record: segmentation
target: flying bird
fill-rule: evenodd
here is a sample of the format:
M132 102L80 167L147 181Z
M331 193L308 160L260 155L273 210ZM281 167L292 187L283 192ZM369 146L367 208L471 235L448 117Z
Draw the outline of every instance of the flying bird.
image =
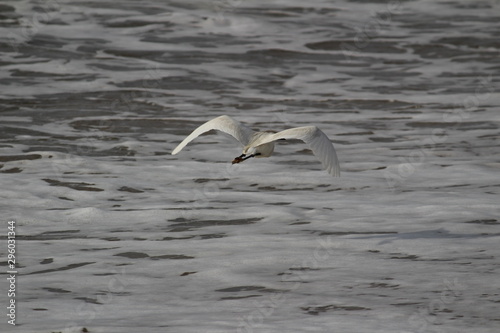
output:
M221 131L230 135L240 142L244 147L241 155L233 159L232 164L240 163L250 158L255 157L259 158L271 156L274 150L274 141L285 139L297 139L301 140L307 144L314 154L322 164L324 169L331 175L336 177L340 176L340 171L339 162L333 145L329 139L320 129L315 126L307 126L287 129L277 133L269 131L257 132L225 115L222 115L207 122L198 127L188 136L172 151L172 155L179 153L187 144L202 134L211 130L216 130Z

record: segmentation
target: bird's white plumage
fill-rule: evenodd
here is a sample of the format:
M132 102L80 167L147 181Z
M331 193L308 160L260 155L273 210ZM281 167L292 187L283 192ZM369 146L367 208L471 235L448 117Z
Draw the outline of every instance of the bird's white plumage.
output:
M239 123L233 119L227 116L223 115L213 119L203 124L196 129L177 146L172 153L174 155L181 151L187 144L202 134L211 130L218 130L226 133L232 136L240 142L241 144L246 145L250 142L250 138L254 133L254 131L247 127Z
M291 139L297 139L301 140L307 144L314 154L322 164L324 169L330 174L337 177L340 176L340 171L339 162L333 145L327 136L320 129L315 126L307 126L295 128L285 130L272 135L268 140Z
M211 130L218 130L226 133L232 136L240 142L244 147L242 156L249 155L256 155L256 157L268 157L272 154L274 147L274 141L282 139L297 139L301 140L307 144L314 154L321 162L325 170L331 175L336 177L340 176L340 169L338 159L334 148L330 140L320 129L315 126L307 126L288 129L277 133L269 132L256 132L227 116L223 115L213 119L203 124L196 129L175 148L172 153L174 155L180 151L190 142L200 135ZM234 163L238 163L242 161L241 156L239 161Z

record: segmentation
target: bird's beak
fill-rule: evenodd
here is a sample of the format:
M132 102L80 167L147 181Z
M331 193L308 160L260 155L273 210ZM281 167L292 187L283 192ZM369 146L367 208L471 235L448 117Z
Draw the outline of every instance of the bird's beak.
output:
M243 158L247 155L243 154L233 159L232 164L236 164L241 162L245 160L245 158Z

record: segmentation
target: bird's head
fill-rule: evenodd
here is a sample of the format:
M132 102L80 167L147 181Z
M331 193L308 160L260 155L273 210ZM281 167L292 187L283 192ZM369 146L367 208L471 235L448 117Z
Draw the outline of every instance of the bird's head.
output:
M241 162L245 160L246 159L246 155L244 154L243 154L239 156L234 158L232 162L232 164L236 164Z
M253 147L252 147L249 149L244 150L243 154L233 159L232 164L236 164L244 161L250 158L255 157L260 157L262 154Z
M232 164L236 164L244 161L249 158L253 157L260 154L257 151L256 147L250 146L246 146L243 150L242 154L239 156L233 159Z

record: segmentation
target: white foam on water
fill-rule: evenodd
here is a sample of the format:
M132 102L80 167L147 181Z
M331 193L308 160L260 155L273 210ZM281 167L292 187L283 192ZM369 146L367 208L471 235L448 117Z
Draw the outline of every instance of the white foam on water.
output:
M499 215L498 86L498 3L457 1L438 3L419 1L382 4L352 1L303 3L298 1L226 1L211 5L200 1L168 3L152 0L117 5L113 2L63 3L51 8L22 1L10 4L24 20L21 26L9 21L0 28L0 39L7 51L0 56L4 76L0 80L0 191L2 219L17 221L19 264L18 323L24 332L80 332L84 326L90 332L307 332L497 332ZM169 154L178 143L201 123L225 113L257 130L278 129L317 124L333 141L341 164L342 178L331 178L302 142L278 142L271 158L249 160L237 166L230 163L242 150L235 141L221 134L200 136L175 157Z

